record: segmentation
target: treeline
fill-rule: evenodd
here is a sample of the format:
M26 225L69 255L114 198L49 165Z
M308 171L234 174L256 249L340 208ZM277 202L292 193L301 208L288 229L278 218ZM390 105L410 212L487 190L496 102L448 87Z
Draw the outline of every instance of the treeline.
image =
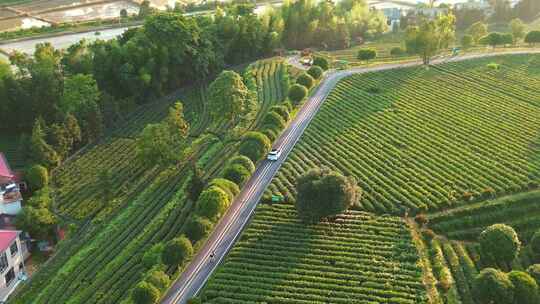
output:
M529 23L540 16L540 1L534 0L522 0L512 7L510 1L506 0L490 0L489 3L492 11L489 15L485 9L477 8L464 8L454 9L453 12L456 17L456 26L458 30L464 30L468 28L473 24L477 22L490 22L503 24L509 22L511 19L518 18Z

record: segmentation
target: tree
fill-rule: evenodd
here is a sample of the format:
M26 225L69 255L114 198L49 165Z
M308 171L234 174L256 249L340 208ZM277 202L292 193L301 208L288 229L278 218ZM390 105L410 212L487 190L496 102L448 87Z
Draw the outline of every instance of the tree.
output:
M32 191L36 191L39 190L48 185L49 179L48 172L46 168L40 165L34 165L28 169L25 175L25 177L29 184L29 186Z
M80 117L83 108L91 107L99 102L100 96L100 92L96 82L92 75L77 74L68 77L64 80L63 94L59 105L62 112L67 114L70 113Z
M514 18L510 23L512 34L515 40L514 41L516 44L520 40L524 38L526 33L526 25L518 18Z
M472 46L474 42L474 37L473 39L472 35L464 35L461 40L461 44L464 49L468 49Z
M489 45L493 47L495 47L498 45L512 44L513 42L513 38L512 34L504 34L495 32L491 32L493 33L490 33L486 36L480 39L479 43L485 45Z
M202 170L195 165L197 164L193 164L192 169L192 175L189 183L188 190L188 196L190 200L195 201L199 198L199 196L203 190L205 185L205 182L203 176Z
M142 281L136 285L132 292L131 297L135 304L153 304L158 302L160 296L160 292L159 289L146 281Z
M337 215L344 212L359 201L361 195L361 191L357 185L355 179L351 177L345 177L337 172L326 169L315 168L310 170L305 174L298 178L296 185L297 192L296 201L296 208L300 217L307 221L318 221L323 218Z
M162 255L162 259L165 264L170 267L177 267L184 263L188 258L192 256L193 252L193 248L191 242L186 236L182 235L167 242L163 250Z
M288 95L289 99L295 104L298 104L307 96L308 90L305 86L299 84L295 84L290 87Z
M540 259L540 230L537 230L533 235L530 241L530 247L533 254L536 259Z
M475 299L480 303L499 304L513 304L514 299L513 284L505 273L493 268L485 268L475 277L473 284L473 291Z
M519 304L534 304L539 303L539 292L537 283L534 278L527 273L522 271L511 271L508 275L509 280L511 281L514 287L514 303Z
M153 267L162 263L162 261L161 257L165 246L164 244L160 242L153 245L150 249L145 252L142 258L142 263L145 267L145 268L149 269Z
M42 165L48 168L52 168L58 166L60 162L60 158L56 152L45 140L44 125L42 119L37 119L32 130L32 134L30 140L30 153L31 159L34 163Z
M249 178L251 174L246 168L239 164L231 164L226 167L223 172L223 177L227 179L232 181L238 185L243 185Z
M324 72L322 68L318 66L314 65L310 67L307 72L313 79L320 79L322 75Z
M224 118L235 125L239 119L243 117L250 112L254 101L253 96L249 89L247 88L239 74L233 71L224 71L210 84L209 91L209 104L213 119L218 120Z
M230 203L230 199L226 192L220 188L216 186L211 186L202 192L197 203L197 214L200 216L205 217L212 220L216 220L218 218L223 214Z
M325 71L328 70L329 66L328 60L326 58L318 56L315 56L313 60L313 66L318 66Z
M17 229L22 230L27 232L33 237L37 239L46 239L54 235L54 228L57 222L56 218L47 208L43 208L30 206L24 206L21 211L16 217L15 221L15 225Z
M367 48L363 48L358 51L357 58L360 60L366 61L367 62L372 59L376 58L377 54L377 53L375 49Z
M139 7L139 13L138 15L140 19L142 19L150 15L154 12L154 9L150 7L150 1L146 0L143 0Z
M530 31L525 37L524 41L534 46L536 43L540 43L540 31Z
M128 13L126 9L121 9L120 12L120 17L122 18L126 18L128 17Z
M424 64L429 64L430 58L438 52L441 48L445 48L449 46L455 38L455 17L450 14L449 15L441 16L434 20L424 20L420 27L416 26L408 27L406 33L406 41L407 51L412 54L419 54L423 59Z
M145 281L156 287L160 292L164 292L169 286L171 281L169 277L163 270L159 270L155 269L156 270L152 270L145 276Z
M313 85L314 83L314 79L310 75L306 73L302 73L302 74L298 76L297 81L296 79L297 84L301 85L305 87L309 90Z
M208 235L212 229L213 225L211 221L206 218L198 216L192 216L188 221L186 226L185 231L186 236L190 239L192 243L195 243Z
M483 257L486 258L488 263L494 263L508 265L516 258L520 250L521 243L518 238L517 234L513 228L504 224L495 224L486 228L479 236L479 241L482 251Z
M67 114L63 124L71 143L72 148L77 146L82 140L81 130L77 120L76 117L70 114Z
M533 264L527 268L527 273L536 280L537 284L540 284L540 264Z
M239 153L247 157L255 163L266 155L271 148L271 143L269 139L263 134L259 132L247 132L244 136L240 145L239 149Z
M483 22L479 21L480 22L476 22L470 26L468 30L467 29L468 34L472 36L474 40L475 44L478 44L481 38L487 35L488 33L487 25Z
M247 157L243 155L237 155L229 160L229 165L241 165L251 173L253 173L255 170L255 166L252 160Z

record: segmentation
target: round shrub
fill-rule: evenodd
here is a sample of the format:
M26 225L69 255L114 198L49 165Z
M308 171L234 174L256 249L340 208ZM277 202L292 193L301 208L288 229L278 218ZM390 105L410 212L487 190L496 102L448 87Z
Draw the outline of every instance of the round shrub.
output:
M248 157L254 162L256 162L261 159L265 157L265 156L271 148L271 143L269 139L263 134L259 132L247 132L243 138L239 148L239 153Z
M228 206L230 202L229 198L226 192L220 188L216 186L212 186L202 192L197 203L197 214L204 217L214 220L221 216L224 212Z
M171 282L169 277L164 271L156 269L157 270L151 270L147 275L145 279L145 281L146 281L157 288L162 292L166 290Z
M154 266L162 263L161 257L162 255L163 250L165 246L164 244L160 242L153 245L150 249L145 252L142 258L142 262L144 266L148 269L152 268Z
M280 130L284 128L286 125L286 121L277 113L273 111L271 111L266 114L262 124L272 129L276 129Z
M260 132L264 133L263 134L267 136L269 140L273 142L274 141L277 139L278 135L277 136L278 132L272 128L266 128Z
M190 239L192 243L195 243L208 235L212 229L213 225L211 221L206 218L194 215L191 216L186 225L185 234Z
M296 83L301 85L309 89L313 86L314 82L314 81L313 77L306 73L302 73L304 74L299 75L297 79L296 78Z
M238 185L241 185L246 182L249 178L251 174L248 170L241 165L237 164L227 166L224 170L223 175L224 178L232 181Z
M253 173L255 170L255 166L253 162L247 157L243 155L237 155L229 160L229 165L232 165L237 164L241 165L245 168L251 173Z
M399 47L393 47L390 51L390 55L395 57L402 56L405 54L405 50L403 48Z
M508 276L514 287L514 302L521 304L537 304L539 300L538 293L538 287L537 283L534 278L527 273L522 271L511 271Z
M485 229L479 236L479 241L481 248L483 254L487 255L488 259L487 263L497 263L501 262L507 264L511 263L517 256L519 252L521 244L517 235L517 234L513 228L504 224L494 224Z
M289 121L290 117L289 110L287 106L285 105L275 105L270 108L271 113L272 112L274 112L281 116L281 117L285 122Z
M299 103L307 96L308 92L307 88L305 86L297 84L295 84L290 87L288 96L291 101L295 104Z
M360 60L368 61L376 58L377 54L376 50L371 48L366 48L358 50L357 58Z
M324 72L322 68L320 66L314 65L312 67L311 66L307 72L313 79L320 79Z
M540 229L533 234L533 235L530 241L530 244L531 250L535 256L533 257L536 259L540 259Z
M49 181L48 171L47 170L44 166L40 165L33 165L33 166L29 168L26 172L25 177L29 184L29 186L32 191L36 191L48 185Z
M324 70L328 70L329 66L329 63L327 59L323 57L317 56L313 58L313 64L314 66L318 66Z
M527 268L527 273L536 280L537 284L540 284L540 264L533 264Z
M135 304L153 304L157 302L160 297L160 292L158 288L147 282L144 281L137 284L133 290L131 295L132 299Z
M514 297L513 288L513 284L505 273L493 268L485 268L477 275L473 283L473 291L475 299L480 303L513 304Z
M237 184L227 179L223 178L215 178L210 182L209 187L215 186L222 190L227 194L229 201L232 201L235 196L240 192L240 189Z
M173 267L177 267L186 261L193 253L193 249L192 245L190 241L186 236L183 235L173 239L166 243L162 255L162 259L164 263L168 266Z

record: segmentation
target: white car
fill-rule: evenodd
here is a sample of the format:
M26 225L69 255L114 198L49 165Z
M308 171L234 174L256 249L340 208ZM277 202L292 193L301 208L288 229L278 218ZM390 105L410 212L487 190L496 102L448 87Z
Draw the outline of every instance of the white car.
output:
M277 149L272 149L269 153L267 157L267 159L273 161L277 161L279 158L281 154L281 151Z

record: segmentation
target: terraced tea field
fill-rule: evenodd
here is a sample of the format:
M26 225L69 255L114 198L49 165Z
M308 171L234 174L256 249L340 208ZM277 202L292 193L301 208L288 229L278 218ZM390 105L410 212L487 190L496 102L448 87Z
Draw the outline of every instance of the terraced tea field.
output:
M540 179L539 143L540 121L540 55L526 56L503 56L495 58L445 64L427 69L418 67L355 75L342 80L330 94L322 108L274 179L268 190L273 193L294 197L294 184L297 177L313 166L326 166L357 177L364 192L361 210L382 213L402 214L406 211L436 210L488 197L525 191L537 185ZM500 62L499 70L489 69L487 63Z
M416 265L417 259L416 249L411 242L411 235L402 219L395 217L380 217L364 212L352 212L338 217L335 223L324 223L307 226L298 220L294 207L287 205L261 205L257 210L254 219L223 263L208 283L201 296L203 303L404 303L424 303L426 299L423 285L421 281L421 269Z

